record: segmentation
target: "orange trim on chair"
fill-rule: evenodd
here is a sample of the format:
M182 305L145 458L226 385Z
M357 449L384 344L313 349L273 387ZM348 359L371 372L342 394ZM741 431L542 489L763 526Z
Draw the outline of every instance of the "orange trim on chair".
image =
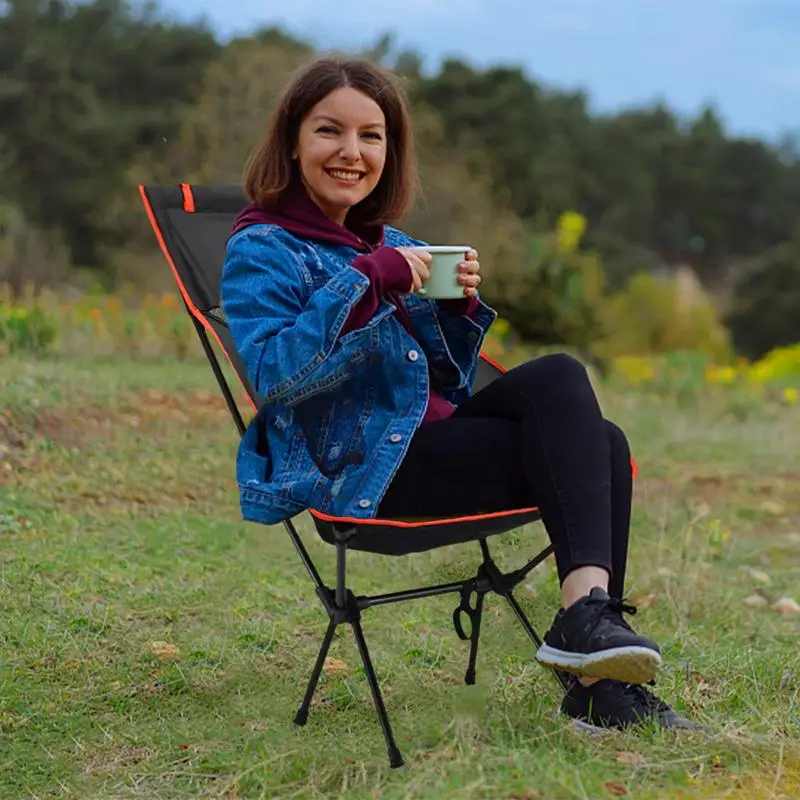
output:
M480 357L485 361L494 367L503 374L508 370L504 366L483 352L481 352Z
M389 519L340 517L332 516L313 509L307 509L312 516L331 523L348 523L356 525L366 525L405 528L431 527L437 525L470 522L539 512L538 506L529 508L517 509L473 515L454 517L446 517L418 522L411 522Z
M180 186L183 198L183 208L186 213L195 213L196 209L195 202L192 190L191 185L186 183L181 183Z
M193 302L180 277L179 273L167 247L146 192L145 185L139 185L138 189L157 241L172 271L173 275L183 299L192 316L209 332L221 349L237 377L238 373L225 347L213 327ZM257 406L246 390L244 391L254 411L258 410ZM189 195L192 205L192 214L194 210L194 201L189 184L182 184L181 187L185 186L189 187ZM187 197L184 193L184 204Z

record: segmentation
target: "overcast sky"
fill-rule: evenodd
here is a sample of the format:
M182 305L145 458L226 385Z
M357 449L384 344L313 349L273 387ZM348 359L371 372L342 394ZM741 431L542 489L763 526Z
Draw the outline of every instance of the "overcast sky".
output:
M705 101L714 104L731 132L763 136L773 140L790 131L800 132L800 0L225 0L162 0L161 8L182 19L205 18L222 38L248 33L257 27L277 25L323 49L373 44L382 33L393 33L398 47L418 50L427 68L434 68L444 56L454 55L477 65L508 63L522 65L529 76L554 86L586 89L596 110L613 110L662 98L678 113L694 114Z

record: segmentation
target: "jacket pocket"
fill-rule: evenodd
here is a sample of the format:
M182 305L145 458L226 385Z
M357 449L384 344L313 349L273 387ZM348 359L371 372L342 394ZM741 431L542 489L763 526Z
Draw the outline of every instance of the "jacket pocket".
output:
M292 391L290 398L286 403L287 408L295 409L301 404L316 395L323 395L327 396L334 392L337 388L351 380L355 371L367 360L368 353L361 349L355 349L348 357L346 362L337 369L327 371L318 378L305 384L301 389Z
M264 430L264 421L257 417L248 427L241 441L237 458L237 482L242 486L256 487L261 486L270 479L272 471L272 461Z
M375 391L368 383L353 377L348 381L339 383L320 394L316 394L293 406L295 420L303 434L309 454L321 473L329 478L336 478L347 466L364 464L366 457L364 434L367 421L373 410Z

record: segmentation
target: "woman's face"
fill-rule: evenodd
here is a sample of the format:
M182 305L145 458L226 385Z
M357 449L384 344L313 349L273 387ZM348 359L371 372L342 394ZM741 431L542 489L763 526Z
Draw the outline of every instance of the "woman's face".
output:
M328 218L343 226L348 210L372 193L381 176L386 160L386 132L385 117L379 105L363 93L351 87L343 87L333 91L314 106L302 121L294 154L299 163L302 180L310 196Z

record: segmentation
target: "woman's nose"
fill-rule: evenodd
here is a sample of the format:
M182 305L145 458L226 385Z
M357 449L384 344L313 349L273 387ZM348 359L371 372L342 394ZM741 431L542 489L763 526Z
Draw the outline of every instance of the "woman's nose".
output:
M348 134L343 137L341 154L346 159L350 161L357 161L360 157L360 153L359 140L357 134L353 133L352 134Z

